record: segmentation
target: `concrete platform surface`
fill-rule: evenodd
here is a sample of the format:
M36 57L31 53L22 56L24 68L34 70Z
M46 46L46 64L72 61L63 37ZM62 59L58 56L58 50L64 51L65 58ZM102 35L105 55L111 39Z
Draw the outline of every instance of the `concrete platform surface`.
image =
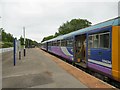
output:
M23 57L23 54L21 60L17 60L19 59L17 57L16 66L13 66L13 54L14 53L10 52L3 53L2 66L2 87L5 88L87 88L87 86L82 83L73 76L66 71L58 65L50 58L45 56L40 49L39 51L38 48L35 48L31 49L27 49L26 52L26 57Z

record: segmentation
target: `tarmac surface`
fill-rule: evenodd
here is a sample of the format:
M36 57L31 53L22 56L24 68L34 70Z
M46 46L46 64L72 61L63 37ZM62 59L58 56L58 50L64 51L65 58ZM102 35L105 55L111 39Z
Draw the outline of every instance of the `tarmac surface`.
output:
M87 86L82 83L76 78L58 65L50 58L45 55L44 54L39 48L33 48L31 49L27 49L26 52L26 57L23 57L23 52L22 54L22 58L20 61L17 56L16 65L17 66L13 66L13 52L7 52L3 53L2 58L2 88L88 88Z

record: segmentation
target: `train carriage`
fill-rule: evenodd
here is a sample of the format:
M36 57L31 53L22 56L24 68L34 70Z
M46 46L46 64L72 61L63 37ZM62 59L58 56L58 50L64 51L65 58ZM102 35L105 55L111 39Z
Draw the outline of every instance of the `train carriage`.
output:
M53 53L66 59L85 68L88 68L105 75L108 77L109 77L118 81L120 81L120 43L120 17L118 17L95 25L79 30L65 35L59 36L53 39L43 42L43 46L46 51Z

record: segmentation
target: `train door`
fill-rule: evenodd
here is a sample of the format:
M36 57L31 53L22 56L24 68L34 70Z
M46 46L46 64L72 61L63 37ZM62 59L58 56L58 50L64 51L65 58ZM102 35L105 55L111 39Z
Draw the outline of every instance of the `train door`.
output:
M79 35L75 36L75 54L76 64L78 64L83 67L86 67L87 66L86 63L87 62L86 59L87 61L86 56L86 36L87 38L86 34L82 34L84 35Z

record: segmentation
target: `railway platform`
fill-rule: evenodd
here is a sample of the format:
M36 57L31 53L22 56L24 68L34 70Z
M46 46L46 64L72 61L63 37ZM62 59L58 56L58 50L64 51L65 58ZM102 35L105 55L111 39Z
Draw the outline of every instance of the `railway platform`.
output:
M16 66L13 66L13 52L7 52L3 53L2 66L2 84L3 90L6 88L22 88L22 90L26 88L87 88L85 89L94 88L105 88L113 90L117 89L116 88L94 77L75 67L65 62L54 56L50 54L45 52L38 48L34 48L30 49L27 49L26 52L26 57L23 57L23 54L21 59L20 61L17 57Z

